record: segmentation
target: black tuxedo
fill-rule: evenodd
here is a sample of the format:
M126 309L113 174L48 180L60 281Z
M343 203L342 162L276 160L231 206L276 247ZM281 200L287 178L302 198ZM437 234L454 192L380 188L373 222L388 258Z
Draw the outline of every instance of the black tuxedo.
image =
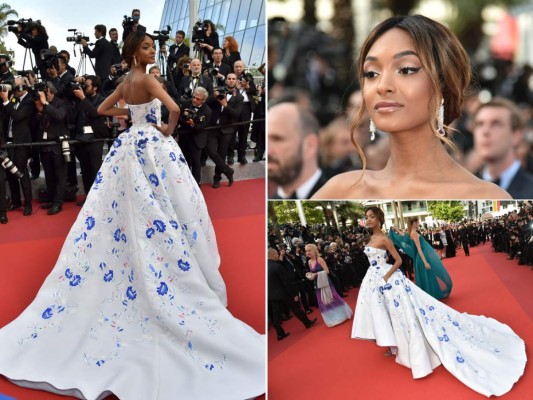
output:
M125 42L129 34L133 32L133 25L129 25L124 28L124 29L122 37L122 41ZM139 24L137 26L137 32L146 32L146 27Z
M91 50L88 45L83 48L83 52L91 58L95 58L95 74L99 76L102 81L108 77L113 60L114 52L114 45L108 41L104 36L96 41L93 49Z
M226 64L222 63L221 64L217 66L213 63L209 62L211 63L207 63L204 67L204 71L211 68L217 68L220 74L224 76L224 78L209 77L211 80L214 88L216 87L225 86L225 78L228 74L232 72L230 66Z
M56 88L57 92L55 97L59 97L63 99L67 99L69 100L73 99L72 90L65 86L70 82L74 81L74 76L67 70L63 75L59 76L59 75L55 77L50 80Z
M216 163L214 181L220 181L222 173L226 174L231 173L231 169L225 162L225 158L228 151L228 147L235 131L235 127L221 127L221 128L210 130L208 134L208 138L207 149L209 157ZM209 105L213 112L211 119L211 126L221 126L236 123L240 115L242 108L243 97L236 90L227 102L227 106L223 108L218 100L212 100Z
M309 199L325 184L328 180L324 173L321 173L320 177L316 183L311 190L307 198L308 199ZM273 199L283 199L276 193L269 198ZM296 199L296 197L293 198Z
M208 92L208 96L207 101L211 101L213 98L213 86L211 80L200 74L197 81L193 83L193 79L192 75L187 76L183 76L179 90L180 97L186 93L188 89L194 90L198 86L205 88Z
M41 152L42 163L45 174L45 179L49 198L54 204L61 205L64 201L66 185L67 164L62 153L61 146L58 141L58 137L69 137L69 130L67 124L67 115L69 110L69 106L66 101L54 96L54 98L49 105L44 107L41 116L41 130L46 133L46 141L50 141L55 143L54 145L44 146Z
M245 95L249 101L243 101L243 105L239 121L240 122L250 121L255 108L255 104L254 97L257 92L256 86L253 80L251 80L247 89L242 88L239 90L244 99ZM251 125L249 124L240 125L237 130L235 138L238 138L237 156L239 161L244 161L246 153L248 137L248 133ZM228 153L228 157L234 158L235 139L233 139Z
M22 100L18 103L11 101L3 108L8 120L7 129L5 136L7 140L16 143L32 143L32 128L33 120L36 110L34 101L29 94L26 94ZM10 158L16 166L24 175L20 180L20 187L19 182L11 173L7 174L7 179L9 183L12 200L13 205L22 205L21 198L20 188L22 189L26 206L31 206L32 194L31 183L27 168L28 161L31 156L31 149L28 147L22 147L13 149L8 152ZM11 126L12 138L9 137L9 127Z
M48 39L48 35L44 34L40 34L34 37L29 33L22 32L18 36L18 43L23 46L27 48L31 48L35 58L36 65L39 69L41 76L43 80L48 78L44 62L41 58L41 51L49 48Z
M190 52L190 48L184 43L183 43L179 46L175 44L170 46L168 58L167 57L169 67L168 70L172 70L174 65L181 57L185 56L189 56Z
M515 199L529 199L533 198L533 175L527 172L521 167L517 172L513 178L511 183L507 189L508 193Z
M112 55L111 65L117 64L121 62L121 53L117 43L113 41L109 41L112 46L113 50ZM108 77L109 73L109 71L107 71L106 78Z
M197 183L200 183L201 175L201 156L202 150L207 146L207 133L205 130L209 125L211 118L212 112L207 104L203 104L201 107L197 108L193 106L191 101L187 101L182 104L181 109L192 108L197 109L197 118L200 122L195 122L193 127L184 122L180 122L180 132L178 142L184 154L186 160L191 169L193 175Z

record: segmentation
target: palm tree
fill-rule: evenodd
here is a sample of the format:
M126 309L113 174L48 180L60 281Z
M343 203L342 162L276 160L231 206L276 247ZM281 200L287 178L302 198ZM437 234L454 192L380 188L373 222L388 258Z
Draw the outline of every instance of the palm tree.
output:
M4 37L8 32L6 22L9 18L13 16L18 17L18 12L15 10L11 9L11 6L6 3L2 3L1 5L0 3L0 37Z

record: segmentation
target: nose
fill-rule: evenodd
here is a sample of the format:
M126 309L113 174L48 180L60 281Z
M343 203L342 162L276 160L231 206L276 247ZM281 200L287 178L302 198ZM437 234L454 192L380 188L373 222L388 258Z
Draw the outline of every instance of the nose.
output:
M393 73L383 70L381 74L376 78L378 79L377 90L378 94L382 95L386 93L390 93L394 92L394 86L392 80Z

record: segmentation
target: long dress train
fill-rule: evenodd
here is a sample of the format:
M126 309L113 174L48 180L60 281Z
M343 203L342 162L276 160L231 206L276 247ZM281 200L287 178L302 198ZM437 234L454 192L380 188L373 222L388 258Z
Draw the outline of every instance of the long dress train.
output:
M331 281L327 275L324 280L325 282L324 288L315 287L318 305L324 322L327 327L331 327L340 324L346 320L350 319L352 316L352 311L348 305L339 295L336 291ZM325 272L318 262L316 261L315 265L310 265L310 271L319 273ZM315 282L315 286L318 280L318 276Z
M450 294L452 289L452 281L440 258L431 245L425 240L423 236L419 235L420 246L425 258L430 265L431 269L426 269L421 257L418 252L416 245L408 234L401 235L397 233L391 228L389 231L389 236L395 246L402 249L413 261L414 267L416 285L429 294L437 299L447 298Z
M85 203L67 237L55 266L31 304L18 318L0 330L0 373L19 385L87 399L101 399L112 393L125 400L224 399L246 399L265 393L265 337L234 317L227 311L225 285L219 273L219 257L215 235L202 194L190 172L180 149L172 137L165 137L150 124L160 124L160 101L155 99L149 103L130 106L133 126L116 139L99 172Z
M386 283L383 277L392 266L386 262L386 250L366 246L365 251L371 264L360 288L352 330L351 338L375 340L379 346L389 346L396 355L396 362L411 369L414 378L421 378L431 373L433 369L442 363L445 368L467 386L484 395L502 395L510 390L523 373L526 362L525 345L522 339L515 334L510 327L491 318L458 312L435 299L412 283L397 269Z

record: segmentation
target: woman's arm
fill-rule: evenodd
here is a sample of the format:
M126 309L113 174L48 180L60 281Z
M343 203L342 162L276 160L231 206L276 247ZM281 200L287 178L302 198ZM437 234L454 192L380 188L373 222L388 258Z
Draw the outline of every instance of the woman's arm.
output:
M115 107L115 105L122 97L122 87L123 83L120 83L114 92L105 99L98 108L98 114L101 115L111 116L128 115L128 108L123 108Z
M402 236L404 236L405 232L396 227L393 226L391 229L398 234Z
M386 248L395 260L395 262L388 272L384 275L383 279L384 279L386 283L390 277L400 266L402 264L402 260L392 242L389 238L385 236L384 239L384 243Z
M152 76L147 76L146 79L148 92L152 95L160 100L166 106L169 111L169 122L166 128L156 126L156 128L162 132L165 136L169 136L173 133L178 121L180 113L180 108L164 89L162 87L160 83Z
M427 261L423 252L421 248L419 237L419 235L417 232L413 231L410 236L411 238L414 242L416 246L418 253L422 260L426 269L431 269L430 265Z

